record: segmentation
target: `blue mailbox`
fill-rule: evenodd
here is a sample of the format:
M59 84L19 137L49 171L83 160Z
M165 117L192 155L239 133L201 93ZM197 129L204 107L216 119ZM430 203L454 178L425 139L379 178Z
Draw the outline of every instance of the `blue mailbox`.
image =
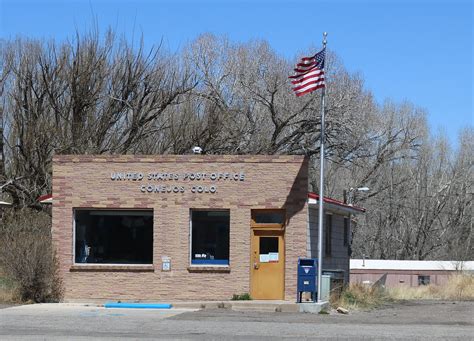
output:
M299 258L298 260L297 277L298 275L297 288L297 302L301 304L302 298L302 292L310 292L312 301L316 301L317 285L317 259L311 258Z

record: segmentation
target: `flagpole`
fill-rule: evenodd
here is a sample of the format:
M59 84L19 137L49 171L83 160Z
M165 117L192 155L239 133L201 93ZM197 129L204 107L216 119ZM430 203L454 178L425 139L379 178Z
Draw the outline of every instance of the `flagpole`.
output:
M325 153L324 149L325 135L325 88L323 86L321 96L321 121L320 144L320 174L319 197L319 208L318 231L318 269L317 302L322 303L321 296L322 277L323 255L322 249L323 243L323 214L324 206L323 208L324 194L324 165ZM323 49L325 49L327 41L326 42L327 32L323 32Z

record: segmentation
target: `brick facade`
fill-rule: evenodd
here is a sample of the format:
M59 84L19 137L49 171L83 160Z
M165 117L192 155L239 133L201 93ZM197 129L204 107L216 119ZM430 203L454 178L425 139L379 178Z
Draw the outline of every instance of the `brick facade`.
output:
M287 225L285 231L285 299L294 300L296 296L296 272L297 258L306 256L307 202L308 160L300 156L211 156L201 155L167 156L54 156L53 163L53 238L60 262L60 270L64 283L66 301L115 300L141 300L145 301L170 300L229 300L233 294L250 292L250 227L251 209L274 208L285 208L287 213ZM153 209L154 220L153 267L78 265L73 263L73 213L75 208L140 209ZM230 209L230 270L221 272L212 270L192 271L189 262L189 209ZM205 180L190 180L148 181L147 174L156 172L177 174L191 173L206 173L209 177ZM154 193L142 192L142 185L176 185L185 187L184 192L172 193ZM117 181L111 179L111 174L117 172L139 172L144 174L145 179ZM210 173L244 174L244 180L209 180ZM208 187L214 185L218 190L214 193L192 193L191 189L194 185ZM170 256L172 270L168 272L161 271L161 256Z

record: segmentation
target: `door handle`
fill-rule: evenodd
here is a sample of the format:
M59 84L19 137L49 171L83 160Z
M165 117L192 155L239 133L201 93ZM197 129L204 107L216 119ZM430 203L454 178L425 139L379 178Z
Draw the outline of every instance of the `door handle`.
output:
M256 262L254 262L254 269L259 269L259 264Z

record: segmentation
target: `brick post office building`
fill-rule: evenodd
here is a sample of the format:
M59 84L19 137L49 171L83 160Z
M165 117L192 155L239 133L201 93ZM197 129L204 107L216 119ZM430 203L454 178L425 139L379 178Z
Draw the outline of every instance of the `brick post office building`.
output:
M53 163L53 239L59 259L60 273L64 284L66 301L111 299L152 301L161 300L229 300L233 294L250 293L254 299L296 299L297 258L316 255L314 228L310 228L311 221L308 198L308 159L301 156L218 156L196 155L170 156L67 156L54 156ZM336 201L334 213L350 218L355 209ZM337 238L329 242L343 253L347 254L347 245ZM349 264L348 255L342 267Z

